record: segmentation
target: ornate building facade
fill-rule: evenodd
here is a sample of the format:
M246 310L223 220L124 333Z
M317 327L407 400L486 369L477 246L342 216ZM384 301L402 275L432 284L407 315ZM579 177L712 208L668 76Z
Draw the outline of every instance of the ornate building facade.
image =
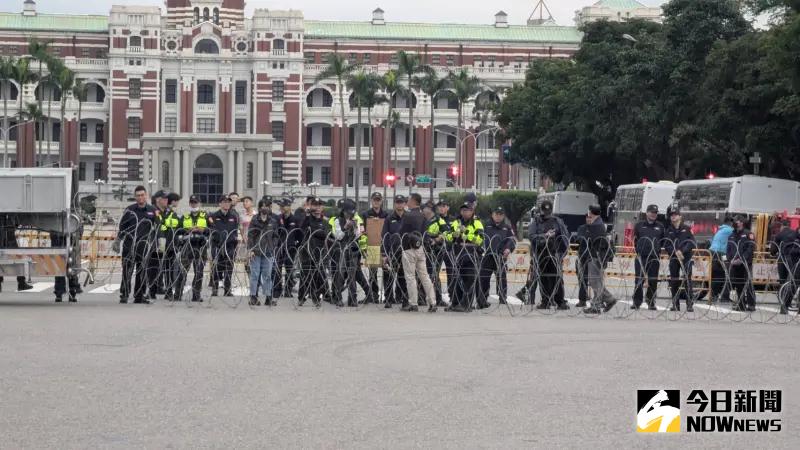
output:
M330 53L339 53L368 72L381 74L397 66L397 50L413 52L443 75L465 66L483 82L488 95L502 95L502 89L524 80L526 68L541 58L568 58L577 50L582 35L576 27L554 26L552 20L529 20L527 25L511 25L502 10L488 25L401 23L389 21L378 8L367 22L306 21L300 11L256 9L251 17L246 17L244 0L166 0L164 9L146 6L112 6L109 16L55 15L38 13L33 0L25 0L22 12L0 13L0 56L25 57L32 39L48 41L51 54L60 58L90 89L82 104L65 92L65 141L62 148L68 160L79 163L81 182L90 186L99 179L114 183L155 185L212 201L219 193L233 191L254 196L288 190L290 186L314 185L319 196L339 196L344 183L353 186L356 154L357 111L351 107L349 91L339 93L335 79L315 81ZM398 186L405 186L406 175L428 174L441 190L455 160L459 160L460 186L488 192L499 187L535 188L535 171L505 164L493 124L471 116L477 97L464 107L464 129L459 133L456 104L442 97L433 102L416 89L410 106L406 97L390 99L400 118L390 133L388 152L383 145L388 105L379 105L364 114L359 182L362 195L384 184L383 158L398 176ZM44 83L20 85L12 80L0 95L7 99L7 114L11 118L9 164L27 166L57 161L60 130L60 91ZM16 124L18 108L41 100L50 124L42 129L30 123ZM346 171L337 163L347 152L350 160ZM345 117L341 117L339 98L345 99ZM430 128L431 107L435 118L435 132ZM413 110L413 123L408 123L409 106ZM39 71L36 60L32 60L32 70ZM433 168L429 162L430 151L434 157Z

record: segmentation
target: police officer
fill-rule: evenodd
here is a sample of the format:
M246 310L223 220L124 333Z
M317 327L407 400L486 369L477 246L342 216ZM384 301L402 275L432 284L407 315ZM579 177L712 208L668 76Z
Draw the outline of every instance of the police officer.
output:
M752 267L755 248L754 236L746 226L746 219L742 216L737 216L734 220L734 231L729 238L727 252L727 258L730 263L730 274L732 287L737 291L737 303L732 310L737 311L755 311L755 295L752 277Z
M394 200L394 211L386 218L382 231L381 250L384 266L390 273L389 277L384 278L384 289L386 293L385 308L391 308L393 304L403 304L408 301L406 286L402 263L402 244L401 235L402 221L405 211L407 200L403 195L397 195Z
M265 297L264 305L274 307L277 303L273 294L272 278L276 252L283 240L280 234L281 228L278 219L272 214L266 201L263 199L258 202L258 213L252 219L248 228L247 242L250 261L250 306L258 306L260 302L258 296L260 286Z
M178 301L182 301L183 290L188 277L188 273L191 268L194 273L192 283L192 302L202 302L201 293L204 268L208 254L207 249L209 244L210 228L210 221L207 213L200 208L200 199L194 195L189 198L189 213L184 215L181 221L181 227L175 230L177 246L176 250L180 267L178 271L174 299Z
M147 292L146 279L148 258L151 252L155 228L156 212L154 207L147 203L148 196L145 188L140 185L134 189L135 203L126 208L121 218L117 238L113 247L122 249L122 277L120 289L120 303L127 304L131 290L131 277L135 278L134 289L134 303L143 304L150 304L149 300L145 298Z
M69 302L77 302L77 293L81 291L77 273L69 268L66 276L56 276L54 287L55 302L62 302L64 293L69 292L68 296ZM71 234L69 253L70 259L74 261L78 260L80 248L80 241L83 231L83 227L81 224L78 229ZM63 248L67 246L67 234L50 231L50 235L51 247L59 248Z
M445 239L442 256L447 278L447 291L451 303L454 296L454 290L456 282L455 277L455 265L452 244ZM437 214L446 224L444 228L446 230L450 230L451 224L454 219L450 216L449 209L449 205L445 200L440 200L436 205L436 210Z
M558 310L568 310L569 307L564 297L564 292L562 268L562 259L568 249L569 234L565 225L561 219L553 215L553 205L551 201L545 199L540 206L540 215L533 217L529 226L528 233L532 248L531 258L535 263L534 270L538 271L538 277L533 277L534 282L538 281L543 299L536 309L548 309L555 304ZM531 303L535 292L531 292Z
M499 304L507 304L507 268L506 263L509 256L514 250L516 245L516 239L512 228L506 220L505 210L501 207L497 207L492 212L491 219L484 227L485 238L484 245L485 252L483 256L480 268L480 276L479 307L489 307L488 300L492 275L496 276L496 288L499 298Z
M645 279L647 283L646 299L649 310L656 310L655 299L659 273L661 247L665 233L663 224L657 221L659 211L657 205L652 204L646 207L646 218L635 225L633 234L634 246L636 254L635 269L636 282L631 309L638 310L643 302L643 291Z
M481 259L481 252L484 239L484 228L482 222L474 217L474 209L466 202L460 208L460 217L452 222L450 230L445 234L445 239L453 245L453 256L455 264L454 277L455 277L454 296L451 300L451 304L447 311L464 312L471 312L478 274L478 265Z
M692 252L696 246L693 234L690 228L684 224L679 210L675 207L670 207L667 212L669 223L665 231L665 237L663 241L663 246L670 258L669 266L670 280L670 289L673 303L670 309L672 311L680 311L680 299L685 298L687 306L687 312L693 312L692 269ZM683 272L683 279L680 278L681 268ZM683 284L684 290L680 289Z
M334 240L331 251L333 282L333 302L340 307L344 306L342 299L343 292L348 291L348 306L357 307L356 281L360 271L362 288L365 288L366 296L370 298L369 286L361 270L361 249L358 243L365 237L363 222L355 212L356 204L352 201L347 199L342 202L339 216L329 219L330 232Z
M275 218L280 227L277 236L276 257L275 280L273 286L273 298L287 297L291 297L294 287L293 271L297 250L302 238L300 227L301 223L300 219L292 210L292 200L288 198L283 198L278 203L281 209L280 214Z
M329 231L328 220L324 217L323 210L324 201L316 197L309 201L309 211L300 227L303 232L303 239L298 252L301 265L301 279L298 291L298 300L301 307L309 297L315 306L319 307L327 289L327 282L324 275L323 259L327 253L326 242Z
M14 217L9 215L0 216L0 248L9 249L18 248L18 243L16 237L16 232L17 224ZM18 287L17 291L23 291L33 289L33 287L28 281L24 275L20 275L16 277ZM2 291L2 286L4 277L0 275L0 291Z
M576 273L579 286L579 301L576 306L578 308L583 308L587 306L589 299L588 271L589 269L588 264L591 262L590 241L587 236L589 232L587 229L588 224L584 223L578 227L575 235L571 238L571 242L577 245Z
M377 219L386 219L388 214L383 207L383 198L381 193L376 191L370 196L371 207L361 215L367 222L369 218ZM378 300L380 290L378 282L378 268L371 267L369 270L370 288L376 303ZM384 298L389 298L388 288L392 285L388 282L391 275L386 267L382 267L382 274Z
M426 220L425 225L424 245L427 256L427 269L434 287L436 307L445 307L448 305L443 301L440 274L443 265L445 252L444 245L445 243L444 234L449 228L448 223L435 212L436 207L430 202L425 204L422 210L424 216Z
M787 314L793 298L798 289L797 281L800 276L800 237L797 231L791 229L788 220L781 220L781 228L770 245L770 252L771 256L777 258L779 281L781 286L779 292L781 305L780 314Z
M618 301L607 289L604 281L605 269L613 257L613 247L606 231L606 227L601 218L601 208L597 205L592 205L588 208L585 226L579 227L579 245L586 252L583 256L585 262L584 266L586 281L592 292L591 307L583 310L584 314L599 314L610 311Z
M209 221L213 229L212 238L212 258L215 268L212 272L213 277L212 284L212 296L218 295L219 280L223 281L224 296L232 297L232 277L238 244L239 218L238 214L231 209L231 199L227 196L222 196L219 202L219 210L209 216Z
M180 226L179 217L169 206L169 193L162 190L154 194L156 201L156 243L151 258L150 271L148 275L150 282L149 291L151 299L155 299L157 294L165 294L165 300L171 300L174 265L174 247L172 241L174 237L174 231Z

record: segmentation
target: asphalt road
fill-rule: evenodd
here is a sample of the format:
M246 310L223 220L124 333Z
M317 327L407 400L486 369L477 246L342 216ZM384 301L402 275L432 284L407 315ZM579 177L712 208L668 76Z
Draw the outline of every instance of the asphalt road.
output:
M796 448L800 412L798 324L763 324L750 321L669 319L662 312L652 321L644 315L593 320L565 315L526 314L513 317L503 308L484 313L409 314L373 307L337 310L331 307L295 309L287 300L275 308L230 307L218 300L200 305L118 305L115 294L87 294L76 304L60 304L23 294L0 294L0 448L9 448L385 448L545 448L628 447ZM635 433L636 395L638 389L681 389L684 397L692 389L783 389L783 431L778 433L645 435Z

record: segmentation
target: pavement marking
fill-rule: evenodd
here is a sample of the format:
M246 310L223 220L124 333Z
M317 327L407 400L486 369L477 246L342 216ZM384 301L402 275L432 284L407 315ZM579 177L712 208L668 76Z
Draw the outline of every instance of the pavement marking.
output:
M106 284L102 286L101 286L90 291L91 294L103 294L112 293L120 289L120 284Z
M656 303L656 307L658 311L666 311L669 309L668 308L660 306ZM631 305L633 304L632 301L622 300L621 299L620 303ZM643 302L641 308L645 310L648 310L647 306Z
M34 282L31 289L23 291L16 291L23 293L39 293L53 287L55 283L53 282Z

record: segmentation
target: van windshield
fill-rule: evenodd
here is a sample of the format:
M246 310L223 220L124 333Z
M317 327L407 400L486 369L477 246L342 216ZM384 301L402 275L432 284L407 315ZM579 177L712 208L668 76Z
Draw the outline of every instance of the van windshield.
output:
M615 199L617 209L621 211L641 211L642 207L644 188L643 186L639 187L633 187L621 189L618 190Z
M684 211L724 211L728 209L732 184L730 181L721 183L689 185L679 186L676 191L675 197L675 201L680 209Z

